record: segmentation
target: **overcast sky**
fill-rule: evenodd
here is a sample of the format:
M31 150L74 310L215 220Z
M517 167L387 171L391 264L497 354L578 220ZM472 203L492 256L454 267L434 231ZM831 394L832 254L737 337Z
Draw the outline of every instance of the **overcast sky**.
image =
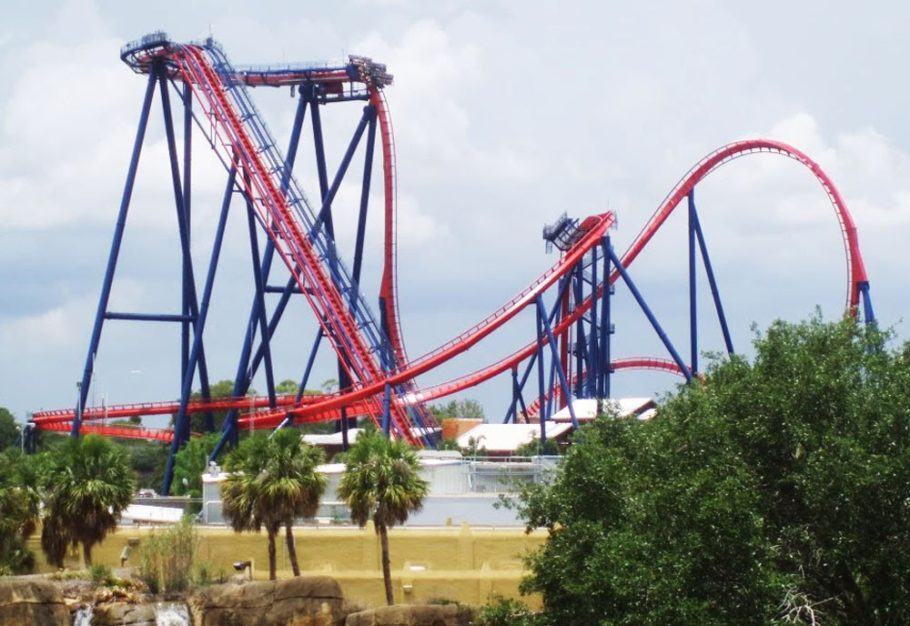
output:
M619 215L616 246L623 249L674 183L703 155L730 141L760 135L790 142L813 156L834 179L855 216L878 317L905 339L910 231L910 124L906 75L910 7L906 3L806 2L421 2L402 0L123 3L118 1L5 1L0 19L0 402L22 418L30 411L74 404L145 83L118 60L122 43L161 28L179 41L215 36L236 64L343 59L352 52L386 62L396 81L387 91L396 131L399 184L399 270L402 322L410 354L420 355L486 316L556 260L544 252L540 228L563 212L579 217L610 209ZM804 319L818 306L829 319L842 313L847 280L836 218L814 176L795 163L767 155L735 160L697 188L699 209L738 349L748 350L751 323ZM116 310L177 312L179 304L177 238L160 110L154 109L111 303ZM179 394L177 327L116 322L107 324L96 366L95 401L111 403L172 398ZM232 217L206 334L212 379L233 378L251 296L252 278L242 212ZM681 213L661 232L630 270L680 350L687 346L685 224ZM201 282L225 174L197 140L193 193L193 249ZM299 378L315 328L304 301L295 301L275 341L276 376ZM490 363L532 337L532 321L525 318L420 383L431 384ZM624 289L616 295L615 356L665 353ZM335 164L359 117L358 103L325 111L329 159ZM294 105L286 89L253 92L276 136L285 142ZM658 374L616 374L615 396L669 391L677 381ZM353 177L336 202L341 246L351 250L357 182ZM491 419L499 419L508 404L508 380L498 380L465 394L482 400ZM379 270L380 196L372 198L366 279L375 285ZM312 198L317 194L311 143L304 141L296 177ZM721 348L718 326L707 313L701 321L704 351ZM314 382L334 376L327 352ZM711 311L702 279L702 310Z

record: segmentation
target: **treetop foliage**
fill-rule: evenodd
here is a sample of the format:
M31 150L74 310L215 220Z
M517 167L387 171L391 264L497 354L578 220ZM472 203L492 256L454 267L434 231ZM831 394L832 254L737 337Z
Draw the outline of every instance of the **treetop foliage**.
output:
M801 324L774 323L756 342L753 361L737 356L713 363L704 380L684 387L660 406L658 416L649 422L602 417L579 434L553 484L528 486L518 507L530 527L548 527L548 543L528 560L532 572L523 589L543 593L546 608L541 618L546 624L751 624L816 623L825 624L910 624L910 383L910 349L891 350L888 336L850 320L827 324L817 318Z

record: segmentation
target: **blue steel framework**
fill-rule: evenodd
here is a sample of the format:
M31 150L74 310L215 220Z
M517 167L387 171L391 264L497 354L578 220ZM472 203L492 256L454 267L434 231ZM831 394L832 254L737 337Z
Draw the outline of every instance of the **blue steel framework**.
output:
M268 237L260 255L257 219L249 200L238 185L236 168L230 168L201 297L197 299L194 267L190 250L191 230L190 225L193 109L189 85L179 86L168 79L166 68L158 62L150 71L90 341L71 430L73 437L79 433L105 320L180 323L180 386L179 409L174 419L174 435L161 492L168 494L173 477L175 455L190 437L188 406L197 372L202 398L210 399L209 378L204 346L204 331L233 194L244 195L255 290L231 393L237 398L246 394L260 367L264 369L270 406L274 409L276 396L270 342L293 295L301 292L292 276L283 286L268 283L276 247ZM182 254L181 309L180 314L119 312L108 308L140 157L146 134L156 87L161 101ZM320 186L320 208L313 231L322 227L330 239L329 262L337 270L332 203L366 134L363 174L351 282L354 291L349 300L355 304L359 300L368 207L376 140L376 108L367 103L333 178L328 177L320 108L329 103L353 100L369 101L367 93L350 92L341 97L326 97L319 84L305 80L297 88L298 99L282 179L282 192L287 194L308 109L310 113L315 162ZM183 160L181 173L170 94L173 87L183 105ZM227 413L220 439L211 457L215 459L227 443L236 443L238 410ZM300 382L299 401L310 377L323 335L321 327L316 335ZM352 384L339 358L339 385L342 390ZM347 413L342 409L340 423L345 447L347 443ZM215 429L214 415L206 412L203 425L208 432ZM266 304L266 294L280 295L270 315ZM389 390L385 396L383 425L388 432ZM394 367L393 358L383 353L382 364L387 371Z
M609 236L605 236L599 250L596 246L578 263L560 287L556 303L547 314L542 298L538 297L536 305L536 332L538 348L525 365L524 373L519 377L517 365L511 369L511 401L503 423L515 422L521 414L527 421L530 417L523 395L524 388L536 366L537 378L537 409L540 426L540 442L546 441L546 423L554 415L554 401L558 395L569 410L572 423L577 426L577 419L571 398L605 399L611 396L611 337L615 331L611 315L611 301L616 280L622 280L683 377L690 383L698 374L698 316L697 295L698 259L700 255L726 351L732 356L734 349L715 274L697 211L694 188L687 193L688 277L690 361L686 363L662 327L611 244ZM558 306L568 296L568 307L576 307L591 295L591 310L574 322L574 337L567 333L559 338L572 358L560 357L556 349L557 341L550 330L568 309ZM553 226L544 229L548 250L554 245L562 249L571 244L570 230L578 223L564 216ZM875 322L868 285L865 281L860 286L863 318L867 324ZM549 368L544 365L546 344L552 349ZM549 369L549 382L545 379Z

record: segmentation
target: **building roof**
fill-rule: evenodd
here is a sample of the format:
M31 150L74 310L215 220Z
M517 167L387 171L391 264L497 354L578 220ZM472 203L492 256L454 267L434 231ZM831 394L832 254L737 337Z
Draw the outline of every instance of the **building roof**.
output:
M630 397L628 398L612 398L603 400L606 409L608 404L619 417L627 417L639 414L654 406L654 399L646 397ZM593 420L597 414L597 399L578 398L572 401L572 406L578 420ZM560 421L569 421L571 417L568 406L556 412L553 416L553 420Z
M121 522L173 524L178 522L184 517L184 511L182 508L148 505L130 504L123 511L121 515Z
M521 446L531 442L540 436L540 424L495 424L485 423L477 426L458 437L457 442L460 447L470 447L472 438L476 447L484 449L489 452L513 453ZM571 431L572 427L570 423L562 423L548 422L546 426L546 434L548 438L557 438Z
M343 445L342 434L341 430L333 433L321 434L303 434L303 440L307 443L316 446L339 446ZM352 428L348 429L348 443L354 443L363 430L359 428Z

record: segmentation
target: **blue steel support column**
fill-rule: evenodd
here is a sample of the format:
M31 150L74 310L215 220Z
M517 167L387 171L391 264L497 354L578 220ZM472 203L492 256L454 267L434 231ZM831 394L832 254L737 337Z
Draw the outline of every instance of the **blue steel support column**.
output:
M689 369L684 362L652 312L619 259L611 246L607 251L611 259L633 296L664 345L688 382L692 380L692 375Z
M331 185L322 199L322 205L311 231L311 236L316 233L324 222L331 243L334 244L334 234L331 205L350 164L355 152L371 118L375 116L375 109L371 106L366 106L358 125L342 159ZM330 255L334 246L330 245ZM330 258L330 263L334 260Z
M192 131L193 127L192 98L192 91L189 84L184 84L183 96L184 114L183 124L184 138L183 171L183 184L184 206L188 241L192 241L191 197L192 181L191 171L192 159ZM185 378L186 370L186 365L189 359L189 339L190 321L185 321L181 327L182 341L181 347L182 355L182 374ZM206 411L204 415L204 432L211 432L215 431L213 411ZM191 313L186 293L187 285L184 285L184 293L182 311L184 316L190 317Z
M578 318L575 324L575 394L576 398L582 397L583 372L583 348L584 342L583 319L583 315ZM583 300L583 288L582 277L583 265L580 260L572 271L573 293L573 310L579 307Z
M607 306L609 298L609 257L604 246L603 257L603 287L600 294L600 318L597 322L598 326L598 337L599 341L596 347L598 352L598 366L596 386L596 397L600 400L606 397L605 392L605 374L609 367L609 361L605 360L610 331L609 326ZM596 300L598 296L597 282L595 283L592 292L592 298Z
M175 422L170 454L166 466L161 494L168 495L172 484L175 458L181 447L181 440L176 434L188 429L189 418L187 414L187 408L197 364L201 353L203 334L208 312L224 235L225 228L236 176L236 169L232 168L229 174L216 231L207 275L200 304L199 314L194 327L194 335L185 377L182 382L180 405Z
M295 399L295 404L299 404L305 392L306 386L308 382L323 335L323 329L319 327L316 334L298 389ZM275 430L279 430L288 425L292 422L291 414L287 414L280 424Z
M517 414L517 404L519 392L518 383L517 364L512 366L510 379L511 385L512 399L509 411L508 410L504 422L508 424L512 417Z
M540 431L540 441L541 447L546 441L545 388L543 354L543 346L542 313L538 302L536 308L536 339L538 346L536 351L538 375L538 407Z
M552 323L559 309L565 291L568 287L571 281L560 281L559 292L555 303L549 314L549 319ZM519 384L519 390L522 391L527 381L531 374L538 355L538 351L534 352L529 359ZM504 422L508 422L512 417L508 413ZM525 416L527 416L527 409L524 407ZM523 399L521 402L524 405Z
M92 376L95 356L97 352L119 254L142 147L145 135L158 72L154 71L150 72L124 188L105 273L82 378L80 384L78 401L71 430L71 436L78 436L81 425L83 412Z
M547 419L551 419L554 413L555 388L556 370L558 367L557 362L551 360L549 371L549 377L546 388L547 390L547 400L545 408L546 412L545 415Z
M187 296L190 314L193 318L195 327L199 314L186 214L184 208L184 198L179 168L176 141L167 80L163 70L159 75L159 83L171 171L177 216L179 236L183 262L184 283L187 287ZM200 388L202 398L206 400L210 399L209 381L204 346L200 346L198 365L200 376ZM188 430L182 433L175 433L175 437L187 438L189 434Z
M728 354L733 354L734 351L732 341L716 281L713 269L698 216L693 192L690 196L691 200L691 215L694 223L695 231L707 277L721 328L725 344Z
M255 296L259 301L258 306L260 314L258 317L260 337L260 341L264 351L264 356L267 387L267 394L269 398L270 407L274 408L276 403L273 371L270 347L270 336L268 330L261 268L259 262L260 258L256 225L256 220L252 203L247 196L247 212L251 254L253 265Z
M377 120L374 109L370 118L365 155L363 178L361 192L360 209L358 219L352 275L354 288L358 290L361 274L363 253L368 206L375 142Z
M528 422L528 412L522 395L522 391L518 379L518 366L514 365L511 371L512 390L513 396L513 402L502 423L508 423L517 421L518 409L520 407L524 421Z
M597 397L597 383L600 373L600 360L598 322L598 301L597 297L598 275L598 249L595 245L591 250L591 308L589 313L591 322L589 329L589 367L586 380L587 392L588 397Z
M183 200L186 223L187 235L191 242L191 159L192 115L192 96L189 84L185 84L183 98L184 109L183 126L184 135L183 172ZM190 320L188 319L181 324L181 384L185 377L189 358L190 326ZM186 278L185 273L182 285L182 315L189 317L190 315Z
M694 189L688 192L688 258L690 337L690 366L693 374L698 373L697 302L696 283L697 279L696 256L696 237Z
M281 182L281 190L286 193L294 165L307 106L307 99L301 96L298 101L298 105L295 114L285 162L285 166Z
M299 145L299 140L308 102L300 89L301 94L292 127L281 184L281 192L287 192ZM252 352L253 337L251 333L246 333L235 375L232 395L236 397L246 394L259 361L254 359L254 365L250 368L250 359ZM217 458L228 440L237 441L236 422L238 411L233 410L228 413L222 426L222 436L210 457L211 462ZM263 285L267 284L274 252L274 245L271 238L267 239L260 266ZM270 321L270 329L274 330L293 289L297 282L291 277L272 317L273 325ZM251 328L260 314L259 299L254 297L246 328Z
M523 419L527 424L529 419L527 407L523 398L522 390L519 387L517 391L518 405L520 408ZM515 416L517 419L517 411ZM516 378L516 384L517 382L517 376Z
M318 179L320 188L320 198L324 199L328 190L328 181L320 114L316 86L312 83L308 82L300 88L304 90L305 98L310 102L312 127Z
M557 376L557 369L562 370L562 360L554 358L551 361L547 388L548 394L546 410L546 415L547 419L551 419L554 413L555 397L555 383ZM547 323L549 328L558 324L562 317L563 304L567 289L559 288L559 293L562 294L555 309L556 313L554 318ZM571 401L571 395L564 394L563 397L567 403ZM563 277L559 282L560 288L568 279ZM554 346L559 354L558 345Z
M601 398L611 398L611 377L612 373L611 344L613 331L611 317L611 298L613 291L613 287L610 281L611 275L611 262L608 250L611 245L609 235L603 237L604 261L602 302L601 306L602 350L601 360L603 364L601 375Z
M383 433L388 437L390 433L391 418L390 413L391 391L391 385L386 382L384 389L382 408L382 419L381 424Z
M329 242L329 265L333 280L335 280L336 254L334 242L335 236L331 206L365 130L371 119L375 117L375 109L371 106L365 107L360 121L344 155L331 185L327 188L327 175L319 109L314 90L310 88L309 93L312 104L312 121L322 204L311 232L311 237L324 223ZM339 390L343 391L349 387L351 382L343 360L338 358L338 369ZM342 407L340 424L343 448L347 449L347 421L346 408ZM355 301L354 294L349 294L349 302L353 305Z
M369 108L369 127L365 155L360 204L355 242L354 257L352 275L352 287L354 291L350 299L351 305L356 306L359 284L361 276L370 186L371 186L372 167L375 144L376 122L375 108ZM342 450L348 450L348 423L347 408L343 406L340 410L340 426L342 434ZM350 378L339 360L339 389L345 389L350 386ZM367 110L363 113L367 116Z
M861 283L859 287L862 300L864 316L864 320L867 325L876 323L875 317L871 299L869 281Z
M542 296L538 293L537 300L537 305L538 315L546 335L552 354L553 359L557 363L556 370L559 377L563 395L566 399L573 427L577 428L578 424L571 398L570 388L563 369L559 363L559 356L557 347L551 326L548 322Z

